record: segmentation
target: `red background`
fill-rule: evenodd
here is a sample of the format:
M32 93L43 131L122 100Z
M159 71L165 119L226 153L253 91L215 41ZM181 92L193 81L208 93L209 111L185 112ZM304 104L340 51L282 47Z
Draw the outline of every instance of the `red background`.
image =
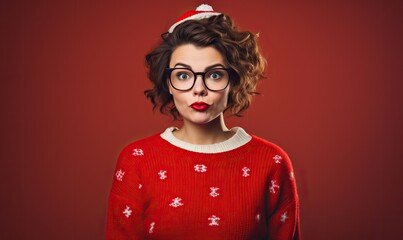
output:
M103 239L108 192L111 185L116 158L123 146L129 142L160 131L173 124L169 118L153 112L142 91L150 87L144 67L144 56L160 40L160 36L182 12L193 8L203 2L186 0L156 1L34 1L17 0L0 3L1 51L0 59L1 93L1 188L0 239ZM293 160L301 201L302 232L304 239L397 239L403 236L402 182L403 138L402 120L403 40L403 1L230 1L204 1L212 4L216 10L230 14L241 28L259 32L262 49L268 60L267 78L258 86L262 95L255 98L254 104L242 119L229 119L228 126L240 125L248 131L282 146Z

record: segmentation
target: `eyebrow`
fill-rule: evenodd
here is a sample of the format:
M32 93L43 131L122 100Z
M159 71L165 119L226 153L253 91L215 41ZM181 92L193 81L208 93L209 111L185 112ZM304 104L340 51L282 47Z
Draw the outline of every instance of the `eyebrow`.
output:
M205 71L207 71L214 68L219 67L225 68L226 67L222 64L214 64L210 66L207 66L207 68L206 66ZM174 66L174 68L178 66L178 65L180 66L184 66L182 67L188 68L192 70L193 70L191 66L187 64L181 63L176 63Z

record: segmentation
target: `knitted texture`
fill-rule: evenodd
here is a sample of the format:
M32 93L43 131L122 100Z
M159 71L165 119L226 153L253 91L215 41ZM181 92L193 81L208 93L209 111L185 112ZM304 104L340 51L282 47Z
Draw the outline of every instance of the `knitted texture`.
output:
M241 140L238 146L207 153L192 151L170 143L167 137L168 128L165 133L152 136L127 145L119 155L109 199L106 239L255 239L300 239L299 222L299 203L293 169L289 158L283 150L274 144L255 136L250 136L238 129L236 134ZM250 138L245 142L245 136Z
M202 4L195 9L197 10L191 10L186 12L179 17L173 25L169 28L168 33L172 33L175 28L180 24L188 20L199 20L204 18L208 18L212 16L221 15L221 13L215 12L211 6L206 4Z

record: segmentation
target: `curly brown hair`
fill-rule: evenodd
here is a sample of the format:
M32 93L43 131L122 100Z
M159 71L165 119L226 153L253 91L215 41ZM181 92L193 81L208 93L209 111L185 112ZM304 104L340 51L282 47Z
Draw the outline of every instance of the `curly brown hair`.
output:
M148 77L153 84L153 88L144 91L147 98L149 98L153 105L153 109L159 107L160 112L166 114L171 114L175 121L179 117L179 113L174 105L172 96L169 92L166 70L169 66L169 61L174 50L179 46L189 43L199 47L203 47L212 46L222 54L227 65L234 73L230 80L230 90L227 109L235 116L242 116L239 114L250 106L253 95L258 94L255 90L258 81L264 78L263 72L266 64L266 60L260 52L257 42L258 34L254 34L248 31L239 31L232 20L228 15L222 14L217 16L198 20L189 20L182 23L176 27L172 33L166 33L162 35L163 41L154 49L146 55L146 65L148 69Z

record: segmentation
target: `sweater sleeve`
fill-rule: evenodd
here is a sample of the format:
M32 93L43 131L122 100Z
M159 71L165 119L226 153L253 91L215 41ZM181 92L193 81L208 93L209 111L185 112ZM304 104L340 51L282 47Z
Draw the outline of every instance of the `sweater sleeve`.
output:
M105 239L109 240L128 239L144 239L143 230L143 212L142 187L137 164L139 160L143 157L143 153L141 149L130 147L130 145L123 149L123 150L119 156L116 167L112 186L109 197L106 233Z
M269 239L272 240L276 239L289 240L301 240L300 230L299 207L299 203L296 184L292 165L290 160L286 153L279 148L277 152L272 158L274 171L268 179L269 192L268 193L268 219Z

